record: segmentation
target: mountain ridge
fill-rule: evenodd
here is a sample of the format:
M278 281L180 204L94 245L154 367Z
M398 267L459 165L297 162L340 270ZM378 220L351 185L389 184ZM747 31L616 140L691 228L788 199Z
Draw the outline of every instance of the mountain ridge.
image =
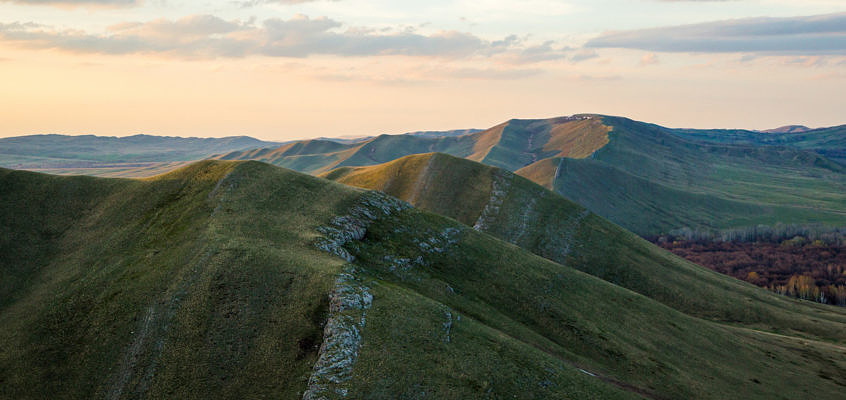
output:
M619 117L579 114L574 116L535 120L513 119L483 131L458 137L428 138L381 135L367 141L318 154L288 155L272 150L266 156L235 152L219 157L223 159L255 159L313 174L321 174L337 168L380 164L411 154L439 152L506 169L525 176L644 236L654 235L681 228L712 230L773 223L815 223L846 224L846 199L842 194L846 187L846 166L840 163L840 155L846 155L846 142L839 133L845 126L787 134L766 134L752 131L672 129ZM683 198L690 201L664 201L668 199Z

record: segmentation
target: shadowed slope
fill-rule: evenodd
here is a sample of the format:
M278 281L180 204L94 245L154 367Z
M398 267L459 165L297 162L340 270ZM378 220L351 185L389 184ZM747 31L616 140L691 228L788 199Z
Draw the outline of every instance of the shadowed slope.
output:
M641 235L652 235L687 226L696 229L718 229L759 224L792 223L845 224L846 218L846 168L819 155L807 141L787 147L726 143L712 143L669 129L616 117L602 117L605 124L611 127L609 143L596 151L589 159L562 158L552 173L552 163L546 160L518 169L517 173L529 177L538 182Z
M355 192L302 175L254 163L242 164L204 162L146 181L63 178L23 172L3 171L2 219L23 211L62 225L61 233L43 232L37 219L14 225L13 230L51 245L51 252L21 265L9 256L28 244L4 244L0 250L4 280L13 273L23 282L0 310L0 398L192 398L262 396L298 397L316 357L327 297L339 264L333 258L311 249L315 227L331 217L335 207L357 196ZM26 182L25 187L8 185L15 180ZM82 203L84 212L72 205Z
M689 138L714 143L782 147L813 151L842 164L846 163L846 125L812 129L800 126L787 126L780 128L758 132L745 130L705 130L683 129L671 130L670 132L684 138Z

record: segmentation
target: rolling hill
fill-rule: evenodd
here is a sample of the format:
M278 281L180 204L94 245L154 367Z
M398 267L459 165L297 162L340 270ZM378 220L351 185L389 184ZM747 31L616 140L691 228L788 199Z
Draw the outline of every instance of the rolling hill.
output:
M484 398L703 398L840 398L846 381L846 312L773 296L750 286L725 286L739 292L723 304L777 313L794 328L762 331L760 324L741 319L719 323L719 318L700 318L604 280L541 257L455 220L420 210L384 194L357 189L261 163L206 161L146 180L53 176L23 171L0 170L0 273L0 397L9 398ZM673 263L691 268L669 253L637 245L641 241L558 197L548 193L551 206L569 205L559 212L584 216L566 263L578 266L580 253L609 258L607 245L619 242L636 246L622 257L640 257L633 263ZM472 163L480 180L487 174L492 188L501 176L512 176L512 187L542 190L520 178ZM485 204L481 223L492 233L509 223ZM657 269L669 280L688 279L683 273ZM500 207L508 207L515 191L507 191Z
M813 151L842 164L846 164L846 125L825 128L811 129L801 126L788 126L759 132L742 130L698 130L684 129L670 130L670 132L680 136L715 143L722 143L778 147L785 147Z
M423 137L382 135L357 144L341 144L315 140L289 144L279 148L225 154L216 158L227 160L259 160L313 174L321 174L337 168L381 164L407 155L440 152L506 169L528 178L643 236L656 235L684 227L699 230L715 230L777 223L846 225L846 167L839 162L845 148L843 126L802 132L770 133L719 130L707 131L671 129L618 117L585 114L541 120L511 120L487 130L456 137Z

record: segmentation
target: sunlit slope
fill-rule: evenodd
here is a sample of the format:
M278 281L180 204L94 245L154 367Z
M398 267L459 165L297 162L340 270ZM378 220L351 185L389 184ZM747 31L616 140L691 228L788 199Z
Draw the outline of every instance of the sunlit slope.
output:
M382 165L334 170L324 176L342 183L385 192L410 202L419 208L448 216L556 262L573 267L652 298L679 311L699 317L774 332L846 343L846 333L837 330L846 322L846 311L789 299L695 265L664 251L560 196L510 172L442 154L425 154L405 157ZM819 320L834 321L834 325L818 325Z
M145 181L60 177L4 170L0 177L2 221L15 221L10 231L51 248L42 259L9 261L7 255L29 245L5 241L0 248L2 274L22 277L5 291L0 316L0 398L301 398L306 390L333 398L401 398L421 395L434 398L751 398L838 398L845 382L842 346L740 330L691 317L638 294L532 254L453 220L414 209L386 197L259 163L204 162ZM38 218L57 222L51 230L41 230ZM842 325L821 318L816 324L842 330ZM348 256L352 264L317 247ZM339 379L322 387L326 373ZM17 219L17 211L32 217Z
M440 152L514 170L546 157L563 156L579 158L588 156L608 142L608 129L597 116L562 117L540 120L522 120L514 119L486 130L458 136L446 136L434 137L410 135L381 135L355 144L343 144L322 140L312 140L288 144L275 149L266 149L229 153L215 157L226 160L259 160L309 173L321 173L337 167L374 165L393 160L407 155L434 152Z

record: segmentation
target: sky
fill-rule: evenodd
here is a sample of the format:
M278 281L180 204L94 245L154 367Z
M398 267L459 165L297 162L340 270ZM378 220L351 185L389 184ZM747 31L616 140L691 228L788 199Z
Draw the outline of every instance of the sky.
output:
M119 136L139 134L210 137L247 135L267 140L285 140L325 136L356 136L426 130L487 128L511 118L543 118L581 113L618 115L671 127L765 129L793 123L816 127L846 124L846 0L459 0L455 1L263 0L0 0L0 137L50 133Z

